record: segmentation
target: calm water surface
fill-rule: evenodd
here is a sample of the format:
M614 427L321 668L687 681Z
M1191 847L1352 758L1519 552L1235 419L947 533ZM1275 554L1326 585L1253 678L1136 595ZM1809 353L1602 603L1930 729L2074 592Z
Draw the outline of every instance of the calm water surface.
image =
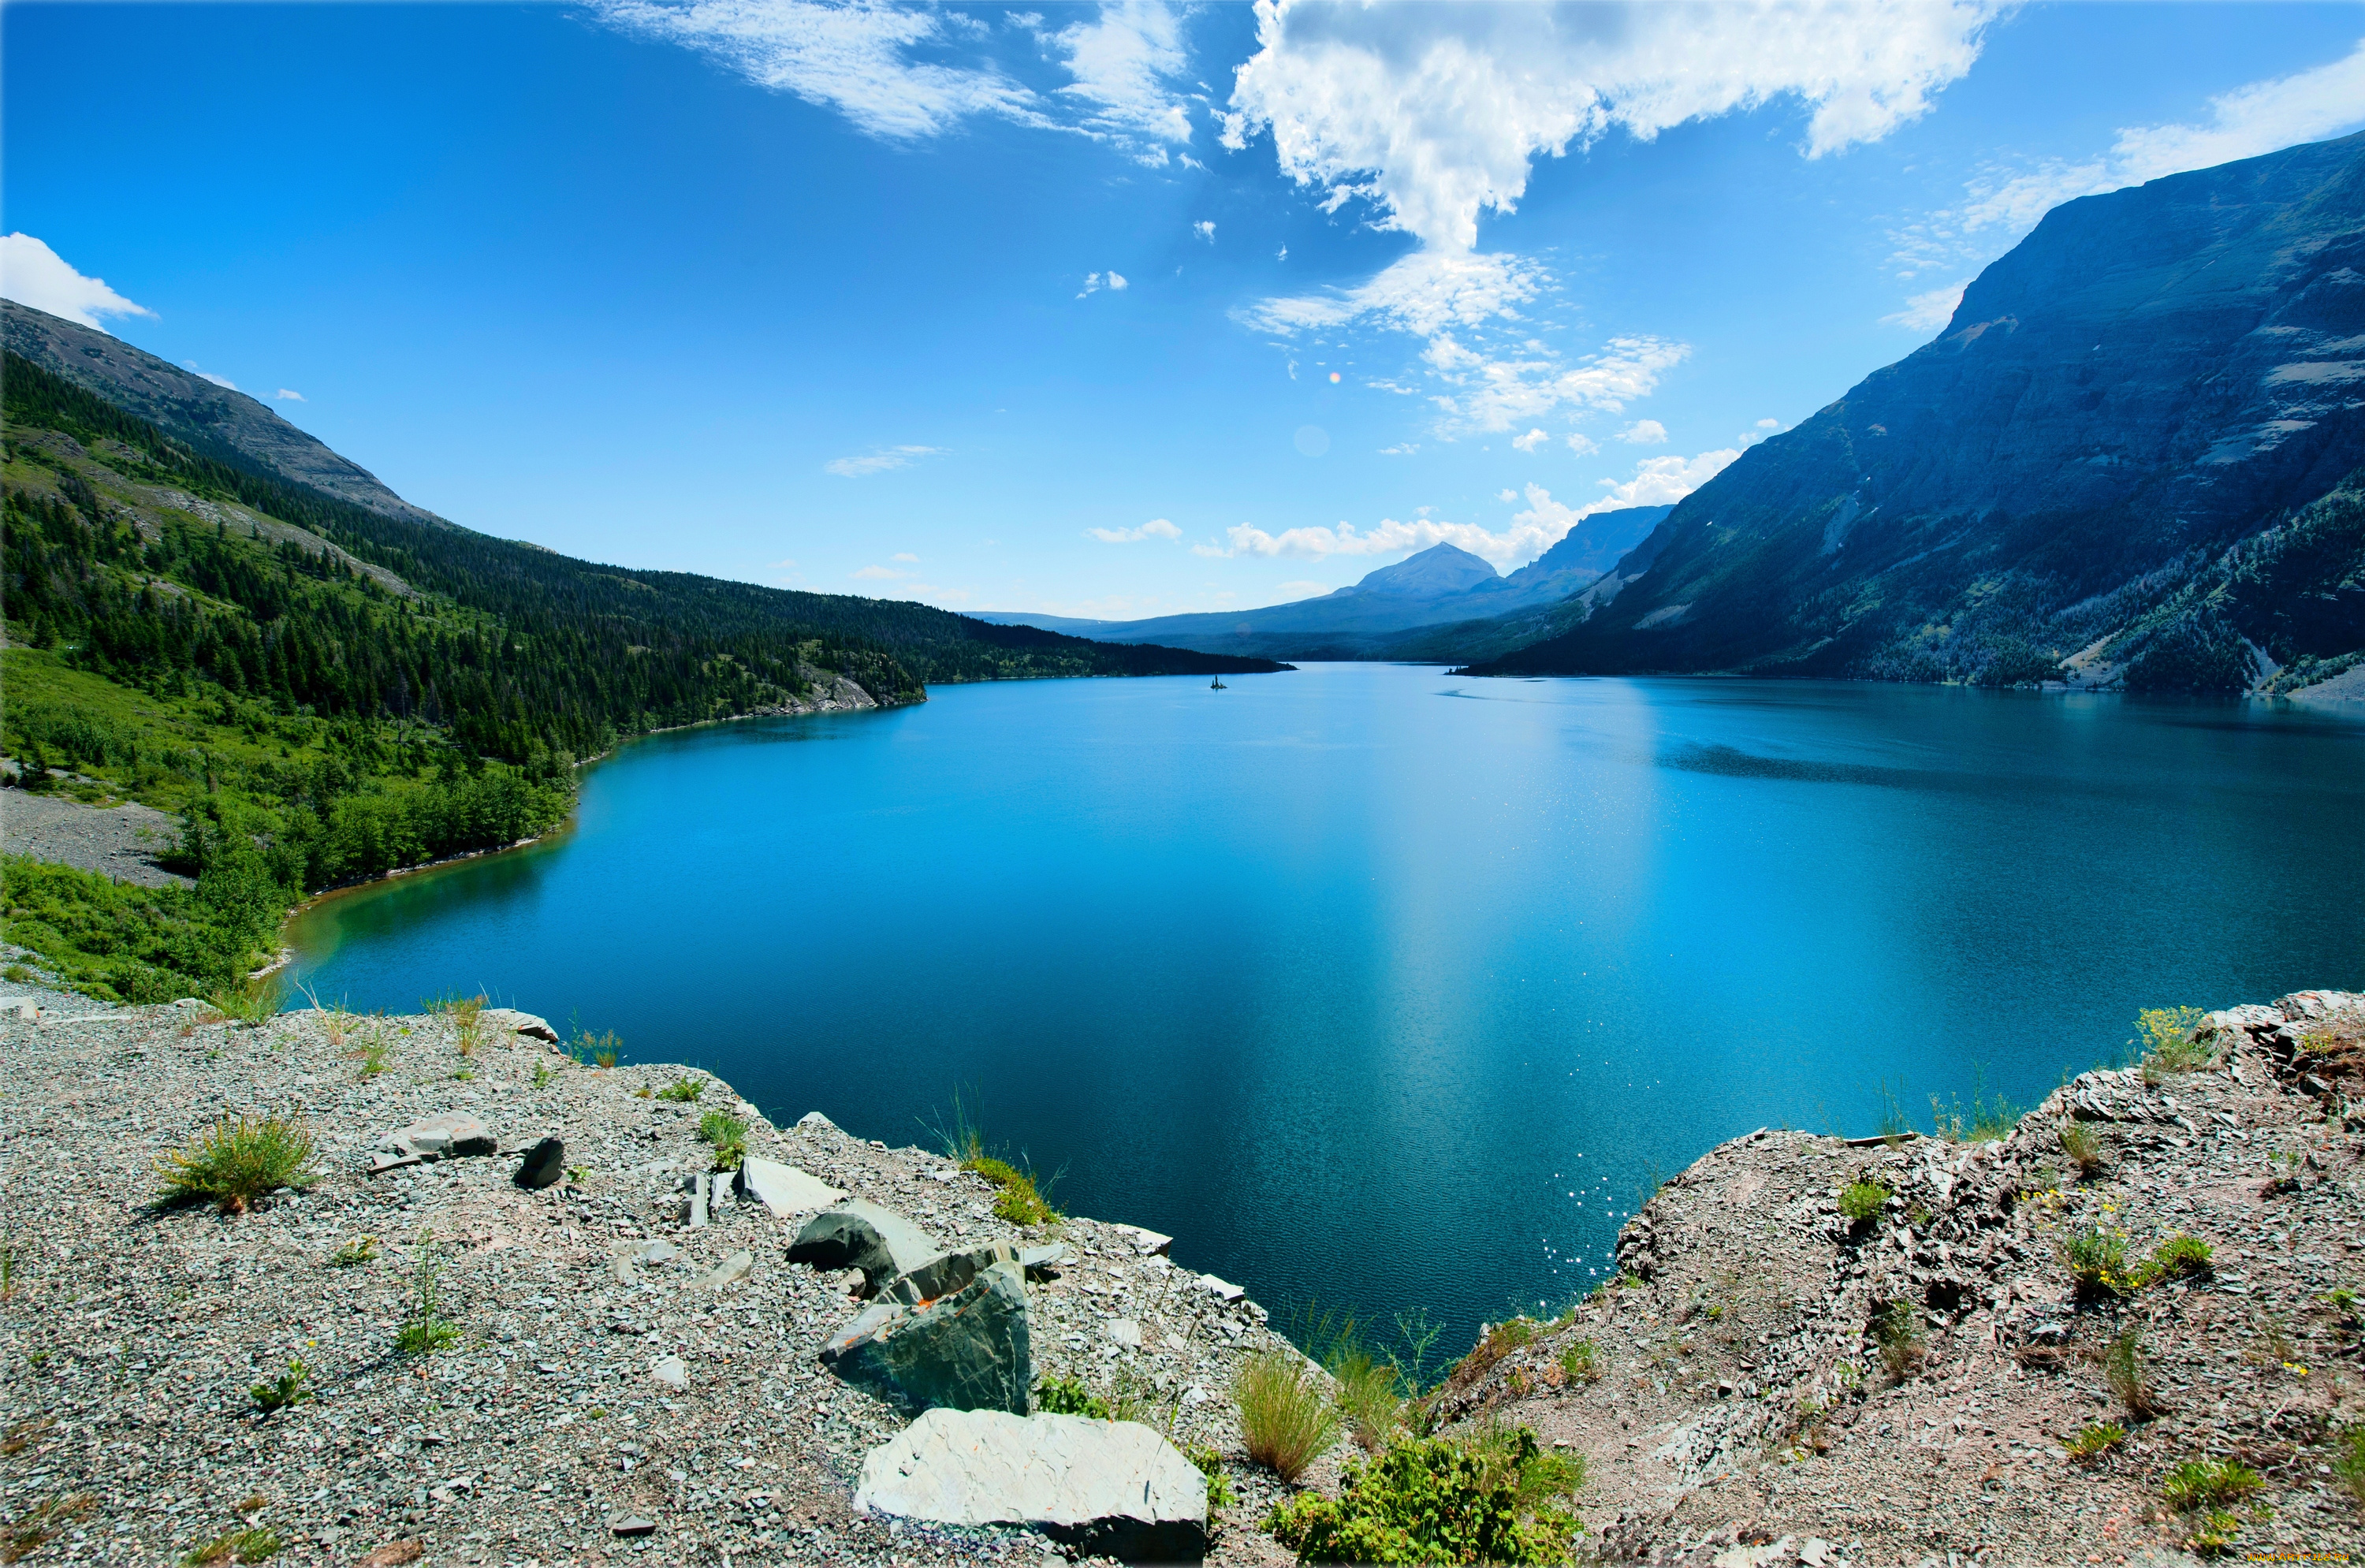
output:
M975 1091L992 1136L1065 1172L1062 1205L1173 1233L1178 1261L1241 1282L1278 1311L1313 1299L1380 1316L1426 1306L1457 1350L1478 1322L1593 1283L1642 1182L1759 1125L1869 1133L1884 1081L1927 1126L1929 1097L2001 1093L2024 1105L2121 1047L2138 1006L2263 1000L2304 985L2365 987L2365 726L2303 713L1913 688L1712 681L1481 681L1394 666L1320 666L1211 690L1183 678L942 688L914 711L719 726L639 742L588 773L576 830L551 843L331 898L297 922L298 979L356 1007L408 1010L455 986L623 1036L629 1058L709 1067L782 1121L816 1108L857 1135L911 1143L958 1086Z

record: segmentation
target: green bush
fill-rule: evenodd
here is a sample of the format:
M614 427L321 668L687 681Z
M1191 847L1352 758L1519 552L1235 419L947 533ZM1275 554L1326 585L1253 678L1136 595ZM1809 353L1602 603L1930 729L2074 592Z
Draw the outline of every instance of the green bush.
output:
M1211 1511L1232 1506L1235 1498L1219 1450L1210 1444L1197 1444L1182 1450L1184 1455L1202 1473L1206 1484L1208 1506Z
M1037 1383L1034 1407L1037 1413L1063 1415L1105 1420L1113 1418L1109 1406L1076 1378L1046 1378Z
M2168 1075L2206 1070L2218 1063L2217 1050L2195 1038L2196 1029L2205 1014L2202 1009L2191 1007L2144 1009L2137 1014L2137 1038L2130 1043L2138 1049L2144 1076L2150 1082Z
M2088 1226L2071 1233L2063 1242L2063 1257L2074 1282L2081 1293L2090 1295L2103 1294L2122 1295L2133 1294L2143 1282L2128 1266L2124 1237L2098 1226Z
M416 1276L411 1316L398 1327L395 1346L398 1354L424 1358L452 1344L460 1338L458 1327L442 1316L437 1282L438 1273L431 1257L422 1247Z
M1892 1194L1885 1186L1862 1175L1840 1190L1838 1202L1840 1214L1853 1224L1861 1225L1876 1217Z
M1367 1463L1349 1463L1339 1498L1306 1493L1273 1508L1265 1524L1303 1562L1401 1564L1457 1563L1543 1564L1563 1562L1583 1525L1567 1503L1584 1481L1581 1462L1541 1452L1531 1431L1524 1428L1472 1440L1402 1439Z
M2059 1129L2058 1136L2061 1148L2081 1175L2093 1175L2100 1171L2103 1165L2099 1140L2094 1133L2083 1124L2073 1119L2063 1122Z
M1597 1349L1594 1341L1589 1338L1578 1338L1564 1349L1560 1361L1561 1369L1569 1382L1592 1383L1598 1381L1601 1376Z
M165 1203L212 1202L225 1214L244 1213L255 1200L282 1187L304 1188L319 1182L313 1137L299 1116L267 1114L222 1119L182 1150L159 1162Z
M143 1005L241 988L293 900L275 890L259 899L252 880L228 869L192 887L145 888L120 882L98 874L13 855L0 855L0 902L10 941L35 952L62 983L101 1000Z
M2214 1252L2209 1243L2187 1235L2180 1235L2162 1243L2153 1253L2149 1272L2156 1277L2172 1278L2206 1275L2212 1271Z
M1320 1372L1292 1350L1275 1349L1248 1357L1236 1374L1233 1390L1248 1457L1292 1483L1339 1440L1339 1417Z
M1923 1358L1925 1348L1921 1314L1909 1301L1891 1301L1873 1319L1872 1333L1885 1365L1892 1376L1900 1378Z

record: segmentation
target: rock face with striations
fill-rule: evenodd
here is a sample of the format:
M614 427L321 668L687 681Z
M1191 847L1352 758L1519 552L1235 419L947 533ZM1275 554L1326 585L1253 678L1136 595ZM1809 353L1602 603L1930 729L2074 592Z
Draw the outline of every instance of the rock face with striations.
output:
M2090 676L2108 682L2182 622L2225 613L2196 599L2186 615L2170 601L2234 544L2331 493L2365 458L2365 133L2065 203L1974 282L1939 338L1739 460L1674 510L1569 632L1476 667L1483 674L1707 671L2012 681L2051 677L2061 660L2088 651ZM2285 562L2288 578L2247 622L2200 629L2225 647L2247 637L2251 676L2300 658L2330 659L2365 645L2365 552L2351 529L2317 559Z
M820 1361L839 1376L904 1409L1002 1410L1023 1416L1028 1411L1034 1377L1026 1279L1014 1254L989 1258L957 1284L958 1271L934 1284L947 1293L913 1303L893 1298L874 1303L823 1346Z

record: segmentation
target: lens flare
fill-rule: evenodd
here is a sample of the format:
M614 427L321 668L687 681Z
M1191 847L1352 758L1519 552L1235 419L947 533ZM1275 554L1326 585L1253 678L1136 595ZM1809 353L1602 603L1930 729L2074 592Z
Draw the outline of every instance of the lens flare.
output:
M1331 371L1328 375L1329 381L1333 384L1339 384L1341 380L1341 374L1336 371Z

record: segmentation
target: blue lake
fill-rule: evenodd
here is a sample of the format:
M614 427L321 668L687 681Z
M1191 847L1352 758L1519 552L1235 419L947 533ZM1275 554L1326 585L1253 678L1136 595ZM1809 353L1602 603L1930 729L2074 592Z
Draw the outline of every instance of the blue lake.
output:
M1377 1316L1426 1307L1458 1351L1478 1322L1590 1286L1642 1183L1759 1125L1873 1132L1885 1083L1926 1127L1931 1094L2034 1101L2122 1047L2139 1006L2264 1000L2302 986L2365 987L2365 725L2301 711L1920 688L1699 680L1478 681L1397 666L1329 665L1208 689L1184 678L938 688L925 706L894 712L719 725L637 742L589 771L576 827L547 843L328 898L296 922L298 980L361 1009L409 1010L457 987L622 1037L628 1059L692 1062L723 1075L780 1120L817 1108L862 1137L926 1142L922 1121L969 1090L992 1137L1064 1174L1061 1206L1173 1233L1178 1261L1240 1282L1278 1312L1313 1300Z

